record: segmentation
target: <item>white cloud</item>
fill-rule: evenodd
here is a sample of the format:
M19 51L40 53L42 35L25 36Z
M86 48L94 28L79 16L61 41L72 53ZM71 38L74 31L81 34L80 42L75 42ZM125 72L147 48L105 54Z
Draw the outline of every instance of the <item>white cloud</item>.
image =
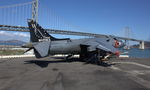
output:
M0 31L0 35L6 35L9 36L7 35L9 34L4 31Z
M29 37L30 37L29 33L17 32L12 32L4 31L0 31L0 40L12 40L12 39L16 40L29 41Z
M29 34L24 33L20 32L15 32L14 35L24 37L29 37Z

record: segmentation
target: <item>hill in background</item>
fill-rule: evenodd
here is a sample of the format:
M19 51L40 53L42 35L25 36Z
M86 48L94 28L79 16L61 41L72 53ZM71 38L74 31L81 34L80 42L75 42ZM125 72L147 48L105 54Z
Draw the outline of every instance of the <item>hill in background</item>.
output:
M27 42L25 42L18 40L12 40L2 41L1 39L0 44L1 45L7 45L20 46L26 43Z

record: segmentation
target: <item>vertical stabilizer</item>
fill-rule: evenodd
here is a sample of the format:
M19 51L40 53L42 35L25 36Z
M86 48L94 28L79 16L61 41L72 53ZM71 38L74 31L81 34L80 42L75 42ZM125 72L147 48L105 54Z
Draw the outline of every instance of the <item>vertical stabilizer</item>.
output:
M44 39L49 39L50 41L63 40L69 40L69 38L67 38L59 39L52 36L44 29L37 23L33 20L29 19L28 22L28 24L30 32L30 38L31 42L38 42L41 38L41 40Z
M30 41L33 42L39 42L40 39L50 39L50 35L45 31L47 30L45 30L38 24L34 21L30 19L28 20L28 24L30 32Z

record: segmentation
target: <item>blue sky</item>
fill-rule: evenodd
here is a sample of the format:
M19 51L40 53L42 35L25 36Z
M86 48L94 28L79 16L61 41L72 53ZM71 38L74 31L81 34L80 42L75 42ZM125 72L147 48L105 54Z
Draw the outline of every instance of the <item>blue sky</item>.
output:
M40 5L39 16L39 22L43 27L48 28L65 29L75 31L87 32L103 34L115 35L120 36L124 36L124 31L125 27L129 27L131 31L130 36L134 38L145 40L148 40L150 37L150 0L39 0ZM0 6L21 3L30 1L32 0L0 0Z

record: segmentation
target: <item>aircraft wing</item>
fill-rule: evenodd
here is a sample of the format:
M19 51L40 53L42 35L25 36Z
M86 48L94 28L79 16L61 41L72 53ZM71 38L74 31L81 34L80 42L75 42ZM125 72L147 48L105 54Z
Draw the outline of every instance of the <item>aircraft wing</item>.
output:
M95 40L91 40L87 42L82 43L81 45L85 45L88 46L88 51L95 51L97 49L103 50L109 52L116 53L114 52L118 51L112 44L103 39L93 39Z

